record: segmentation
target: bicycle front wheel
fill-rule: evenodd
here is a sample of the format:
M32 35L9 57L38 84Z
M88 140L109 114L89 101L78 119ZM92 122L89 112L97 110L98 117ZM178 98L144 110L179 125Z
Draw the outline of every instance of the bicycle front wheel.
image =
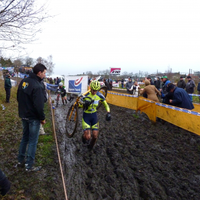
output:
M78 109L77 105L73 105L69 108L66 120L66 134L69 138L73 137L74 133L75 134L78 123Z
M104 87L100 87L102 88L98 91L103 94L106 99L107 93L107 87L106 86L102 86ZM99 104L97 107L98 110L102 104L100 101Z

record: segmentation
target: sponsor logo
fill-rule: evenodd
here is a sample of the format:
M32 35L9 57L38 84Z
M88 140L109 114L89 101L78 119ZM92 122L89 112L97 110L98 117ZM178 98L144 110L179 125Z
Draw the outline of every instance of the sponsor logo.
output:
M75 82L75 86L78 86L81 82L83 78L82 76L80 79L76 79Z
M79 79L75 80L69 80L69 90L68 88L69 92L81 93L82 83L81 82L82 78L81 80Z
M121 68L111 68L110 73L110 74L115 75L120 75L121 72Z
M26 89L28 87L29 83L25 82L23 82L22 87L22 89Z

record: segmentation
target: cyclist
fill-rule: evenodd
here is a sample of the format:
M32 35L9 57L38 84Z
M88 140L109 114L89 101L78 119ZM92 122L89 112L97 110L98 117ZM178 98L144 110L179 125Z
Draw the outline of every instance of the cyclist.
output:
M90 83L90 86L91 90L83 99L83 111L82 126L84 133L82 136L82 140L85 145L85 143L89 144L87 148L92 149L95 144L98 137L99 129L99 124L97 116L97 111L96 109L100 100L102 104L103 104L107 112L106 116L106 120L109 121L111 120L110 108L105 99L105 98L102 93L99 92L100 88L101 88L100 83L99 81L95 80ZM92 129L92 140L91 137L91 133L90 129Z
M57 92L60 92L62 100L63 105L65 101L66 104L67 102L66 91L65 87L61 81L59 84L59 90L58 88Z

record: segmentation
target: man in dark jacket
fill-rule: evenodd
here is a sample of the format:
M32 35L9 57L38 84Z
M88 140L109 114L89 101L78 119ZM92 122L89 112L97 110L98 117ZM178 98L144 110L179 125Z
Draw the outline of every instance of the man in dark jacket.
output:
M162 83L163 81L162 85L162 89L160 89L161 93L162 103L169 104L169 102L170 96L171 96L173 95L169 92L167 92L167 86L170 82L170 79L169 81L167 76L163 76L162 79Z
M10 77L10 75L6 75L5 77L5 81L4 86L6 93L6 102L9 103L10 97L10 92L12 87Z
M174 84L170 83L167 86L167 92L169 92L173 93L173 99L169 99L170 104L171 104L175 106L188 109L192 110L194 107L191 101L189 96L185 90L181 88L175 86Z
M127 91L129 94L133 94L133 88L131 91L131 89L133 85L133 83L131 77L129 77L128 80L127 84L126 82L126 87Z
M185 89L186 88L186 84L184 80L183 81L183 76L180 76L180 79L177 84L177 87Z
M193 100L192 95L190 95L194 93L194 89L196 86L194 82L191 77L192 76L187 76L187 79L188 81L186 85L186 91L189 95L192 102Z
M42 81L45 76L46 68L43 64L39 63L33 67L33 73L30 73L29 77L21 81L18 88L17 94L19 117L22 118L23 132L23 136L20 144L18 158L18 162L17 167L23 167L25 164L26 171L38 171L42 167L33 167L34 163L39 134L40 124L45 124L44 104L45 100L45 90L44 85ZM25 160L26 150L27 148L27 156Z

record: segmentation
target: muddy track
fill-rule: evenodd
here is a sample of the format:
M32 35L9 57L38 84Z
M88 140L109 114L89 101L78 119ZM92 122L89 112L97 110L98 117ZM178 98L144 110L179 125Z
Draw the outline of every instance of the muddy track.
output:
M100 200L104 199L109 200L122 200L133 199L137 200L148 199L184 200L193 199L200 200L199 184L200 186L200 137L166 122L158 122L154 126L144 113L137 116L133 110L118 107L111 105L112 121L110 122L105 121L105 110L103 106L99 109L98 114L100 125L100 134L96 145L91 152L82 144L81 140L82 130L81 123L82 109L79 110L80 118L77 132L73 138L68 138L65 134L65 118L69 105L59 105L55 111L56 127L66 181L67 192L69 200L95 200Z

